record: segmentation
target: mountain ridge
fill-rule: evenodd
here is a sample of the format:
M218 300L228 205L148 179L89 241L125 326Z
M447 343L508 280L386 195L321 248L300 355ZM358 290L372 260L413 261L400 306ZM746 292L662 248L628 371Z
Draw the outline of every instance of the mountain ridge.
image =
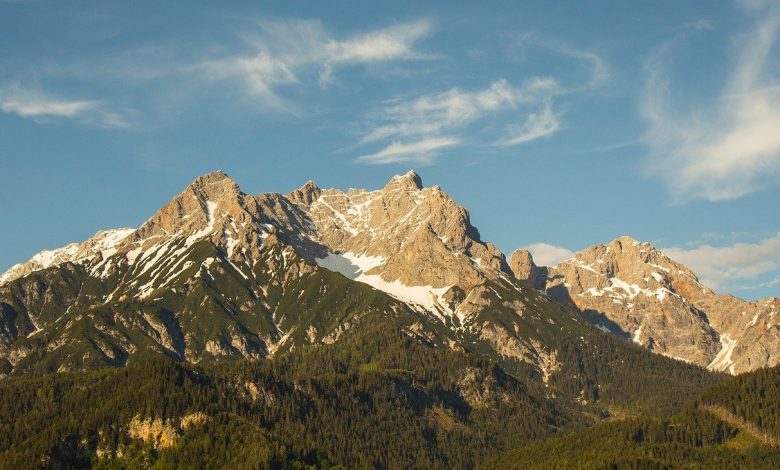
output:
M282 326L290 318L280 314L276 301L292 302L290 289L304 289L302 282L318 282L323 296L333 278L320 272L324 269L383 293L395 312L405 311L413 334L456 347L477 348L476 344L487 344L497 354L533 364L547 377L557 366L556 353L528 331L550 328L537 320L520 328L525 310L537 308L524 299L536 288L557 302L576 311L596 327L664 355L732 374L777 363L780 339L774 313L780 303L769 300L751 304L729 296L717 296L699 281L694 273L650 245L626 236L588 248L553 267L536 267L528 250L514 251L509 259L493 244L483 241L468 212L437 186L425 187L416 171L394 176L380 189L323 189L311 180L286 195L276 193L246 194L225 172L217 171L198 177L136 229L102 231L86 241L39 253L0 276L0 292L5 328L0 330L0 351L14 366L38 347L12 344L21 336L35 337L46 323L55 328L62 312L45 315L29 297L70 303L62 311L103 308L109 316L129 302L154 310L143 314L143 330L160 349L195 362L207 354L261 357L304 341L334 341L357 319L342 318L338 326L305 324ZM93 342L103 356L132 355L126 349L134 342L113 329L118 318L113 318ZM179 314L186 311L194 315L206 304L220 312L218 332L184 331ZM54 294L43 279L48 271L59 268L81 278L84 285L75 292ZM10 289L11 284L31 277L37 280L25 288ZM189 344L201 342L203 350L187 353ZM127 312L122 329L136 321ZM154 303L170 303L163 310ZM247 318L236 321L238 311Z

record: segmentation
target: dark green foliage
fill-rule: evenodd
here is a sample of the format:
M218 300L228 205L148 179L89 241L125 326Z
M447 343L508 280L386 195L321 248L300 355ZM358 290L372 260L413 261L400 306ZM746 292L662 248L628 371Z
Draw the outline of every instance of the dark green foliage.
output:
M776 444L777 423L780 418L780 366L732 377L704 391L681 411L668 419L633 418L599 424L589 429L528 445L484 462L484 468L765 468L780 468L780 450ZM709 411L714 407L725 410L736 418L724 421L718 412ZM774 446L765 445L774 441Z
M780 367L767 368L740 375L710 389L703 393L699 400L702 404L723 407L731 413L766 432L774 439L780 439Z
M501 452L537 440L594 424L604 412L600 404L586 406L541 385L537 379L519 379L505 372L498 362L484 356L424 345L387 322L364 325L358 333L346 334L332 346L300 348L264 361L229 360L193 369L156 355L118 369L49 375L36 378L11 378L0 382L0 468L27 468L31 461L56 467L58 463L79 466L181 468L292 468L342 466L350 468L470 468ZM173 448L156 448L127 436L127 426L134 416L173 421L196 410L208 414L209 422L186 429ZM690 394L698 390L703 378L671 361L657 362L644 352L635 364L648 363L657 368L667 365L668 381L692 379L675 385ZM638 376L621 376L619 371L616 376L637 384L612 390L631 390L631 400L662 393ZM648 420L643 434L662 435L657 421ZM122 452L122 458L96 458L96 449ZM619 403L620 394L613 391L611 397ZM700 439L718 439L703 432Z
M96 448L121 449L123 462L156 463L162 468L205 464L234 468L230 463L255 462L248 467L310 465L320 467L337 463L352 468L417 466L421 468L470 467L497 448L509 448L531 439L552 435L563 427L582 424L579 417L560 409L552 402L529 395L525 387L485 359L444 349L431 349L400 333L392 333L379 326L366 336L346 338L339 346L297 350L271 360L252 363L246 361L226 362L195 370L163 358L151 358L120 369L51 375L27 379L9 379L0 383L0 461L5 468L22 467L27 463L87 465L91 462L107 466L113 463L95 458ZM206 424L189 429L172 449L155 449L127 437L126 426L134 416L174 420L196 410L212 417ZM478 380L468 386L477 390L463 390L458 381L470 371ZM474 391L485 403L470 403L463 397Z

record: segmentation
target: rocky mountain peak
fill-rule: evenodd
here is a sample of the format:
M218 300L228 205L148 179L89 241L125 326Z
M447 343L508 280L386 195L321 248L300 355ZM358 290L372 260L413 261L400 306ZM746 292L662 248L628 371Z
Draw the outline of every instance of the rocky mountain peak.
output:
M406 174L394 176L387 184L385 187L386 191L388 189L399 188L409 190L419 190L423 189L423 185L421 177L413 170L409 170Z
M287 198L296 203L306 206L310 205L321 196L322 191L313 180L309 180L301 187L288 194Z
M227 174L221 171L215 171L199 177L194 180L187 188L207 199L218 199L225 194L234 195L241 192L239 187L235 181L230 178Z
M223 172L216 171L197 178L141 226L133 237L134 241L175 236L184 236L205 231L212 231L220 226L219 222L226 219L247 221L255 217L251 198L242 193L238 185Z

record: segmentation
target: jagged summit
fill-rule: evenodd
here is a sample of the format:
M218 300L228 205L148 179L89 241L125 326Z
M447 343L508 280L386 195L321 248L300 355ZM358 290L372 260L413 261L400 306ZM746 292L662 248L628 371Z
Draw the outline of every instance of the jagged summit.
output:
M400 187L411 190L419 190L423 188L422 178L413 170L409 170L406 174L393 176L384 188Z
M308 206L318 198L322 191L314 181L308 180L304 185L288 194L287 198L299 204Z
M536 287L539 269L534 262L532 255L527 249L517 249L511 255L508 263L510 269L516 278L530 287Z
M52 250L43 250L24 263L16 264L0 276L0 284L6 283L31 273L68 262L91 261L97 257L101 259L111 255L116 252L116 247L124 240L133 233L135 229L125 228L109 230L102 230L83 242L70 244L64 247Z

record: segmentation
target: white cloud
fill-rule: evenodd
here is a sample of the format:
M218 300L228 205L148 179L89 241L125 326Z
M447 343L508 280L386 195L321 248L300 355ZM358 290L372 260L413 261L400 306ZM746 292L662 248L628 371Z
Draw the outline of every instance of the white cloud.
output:
M489 115L507 111L526 115L525 124L498 141L501 145L514 145L552 134L561 128L552 108L551 97L559 93L560 87L553 78L534 78L516 87L503 79L492 82L488 88L472 91L465 91L458 88L452 88L444 92L426 95L411 100L390 102L374 114L373 128L360 139L359 145L392 140L385 150L399 147L398 141L418 140L424 142L435 142L440 140L443 133L451 133L472 124ZM528 113L525 109L538 106L543 107L539 113ZM454 142L448 141L448 147L463 141L459 138Z
M433 138L410 143L393 142L382 150L375 153L361 156L356 159L356 162L373 165L382 164L414 162L424 164L431 163L439 150L443 148L453 146L459 143L459 139L443 137L444 138Z
M677 248L664 248L661 250L671 258L687 266L694 271L703 283L716 290L733 287L739 282L754 279L780 269L780 231L776 235L754 243L736 243L732 245L718 247L706 244L691 249Z
M417 59L426 57L413 49L414 43L430 33L431 25L427 20L418 20L413 22L394 25L384 29L358 35L343 41L329 40L324 46L322 53L326 63L368 63L378 61L405 59Z
M92 101L62 101L47 99L40 97L7 97L0 100L0 110L6 113L13 113L23 117L46 117L50 116L59 117L73 117L83 113L94 108L100 102Z
M510 146L524 143L551 135L560 129L560 124L558 116L553 112L551 104L547 101L540 113L533 113L529 115L523 125L513 129L508 137L498 142L500 145Z
M566 259L572 258L575 254L573 251L560 247L545 243L535 243L522 247L529 251L534 259L534 263L538 266L554 266Z
M272 107L290 111L295 108L278 95L278 87L304 82L307 72L316 72L318 85L325 87L333 82L334 69L343 66L420 59L428 57L414 49L416 43L431 32L430 21L422 20L397 24L384 28L355 35L341 40L331 37L318 21L288 20L284 21L259 21L259 31L246 38L252 50L248 53L204 61L199 68L208 77L215 80L232 79L242 81L250 95L259 98Z
M713 201L737 198L775 184L780 180L780 77L772 73L774 66L770 59L780 25L780 11L762 10L755 13L760 17L753 31L738 41L738 57L725 87L715 102L693 114L683 114L672 108L671 85L663 71L666 67L664 53L657 54L646 66L648 78L640 108L642 114L650 126L645 139L652 150L648 167L649 173L665 181L672 196L678 201L701 198Z
M86 124L98 127L129 127L128 123L120 113L107 110L103 101L95 100L67 100L54 97L40 90L31 90L23 88L18 85L9 85L0 89L0 112L14 114L41 123L49 122L56 119L76 119Z

